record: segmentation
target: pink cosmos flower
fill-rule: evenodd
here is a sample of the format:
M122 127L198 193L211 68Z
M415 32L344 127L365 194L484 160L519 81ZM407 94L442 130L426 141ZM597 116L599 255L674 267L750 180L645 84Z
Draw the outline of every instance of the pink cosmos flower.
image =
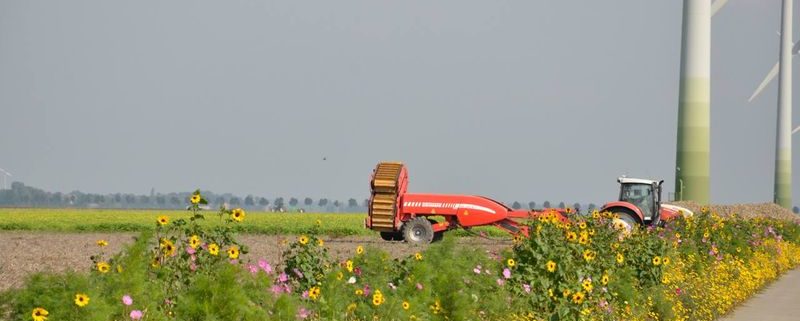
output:
M249 270L251 274L257 274L258 272L258 267L254 265L248 265Z
M305 292L304 290L301 296L303 299L307 299L309 296L309 292L307 289Z
M130 315L129 315L132 320L137 320L141 319L143 315L142 311L138 310L134 310L130 312Z
M423 289L423 285L419 283L418 284L417 282L416 287L418 290L422 290Z
M264 272L268 274L272 273L273 270L269 263L266 260L262 259L258 261L258 265Z
M197 267L197 265L193 262L189 264L191 265L189 266L191 271L196 271Z
M284 283L284 282L288 281L288 277L285 272L284 274L283 271L279 276L278 280L280 283Z
M523 284L524 291L527 293L530 293L531 292L531 288L529 284Z
M479 265L477 266L473 269L473 271L474 273L479 274L481 273L481 266Z
M300 308L297 314L297 317L301 319L305 319L310 315L310 311L304 308Z
M131 297L127 294L122 297L122 301L124 305L128 306L132 305L133 301Z
M509 279L511 277L511 273L510 269L506 268L504 268L503 273L503 275L505 279Z
M503 279L498 278L497 281L496 281L499 286L503 286L505 282Z
M191 247L187 247L186 250L187 253L191 255L195 254L196 252L196 250L195 249Z

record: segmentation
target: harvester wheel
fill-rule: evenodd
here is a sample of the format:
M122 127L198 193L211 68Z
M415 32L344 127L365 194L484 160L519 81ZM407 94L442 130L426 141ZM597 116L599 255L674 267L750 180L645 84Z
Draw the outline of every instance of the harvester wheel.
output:
M401 241L403 240L403 236L402 232L380 232L380 235L383 240L390 241Z
M425 244L429 243L433 240L434 234L431 223L425 217L418 217L404 223L402 235L406 242L416 244Z

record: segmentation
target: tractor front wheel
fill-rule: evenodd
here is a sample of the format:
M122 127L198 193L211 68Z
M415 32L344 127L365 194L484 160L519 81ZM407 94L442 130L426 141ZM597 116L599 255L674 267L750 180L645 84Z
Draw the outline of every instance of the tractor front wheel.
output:
M430 222L425 217L417 217L404 223L402 235L406 242L414 244L426 244L432 242L434 235L433 228Z

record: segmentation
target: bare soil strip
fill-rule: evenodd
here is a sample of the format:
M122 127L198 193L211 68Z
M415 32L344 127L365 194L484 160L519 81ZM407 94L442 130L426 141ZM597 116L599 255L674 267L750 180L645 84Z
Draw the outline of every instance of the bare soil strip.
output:
M62 273L66 271L88 272L91 266L90 256L103 251L108 255L118 253L127 245L133 243L136 233L65 233L14 231L0 232L0 291L20 287L28 275L38 272L51 272ZM322 237L331 257L339 260L353 255L357 246L361 245L366 248L375 247L390 253L394 257L402 257L411 255L424 249L427 246L416 246L401 242L387 242L376 236L360 236ZM250 253L241 257L243 261L263 259L274 265L281 262L281 254L287 247L281 243L295 241L297 236L291 235L240 235L240 241L249 247ZM491 252L499 252L511 245L510 239L487 239L473 237L458 239L460 245L481 248ZM108 241L109 245L101 249L95 242L101 239Z

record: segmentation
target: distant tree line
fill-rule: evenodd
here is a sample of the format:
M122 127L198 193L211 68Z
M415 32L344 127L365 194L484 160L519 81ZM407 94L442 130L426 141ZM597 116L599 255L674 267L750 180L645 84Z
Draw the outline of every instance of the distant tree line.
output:
M192 192L168 193L157 193L153 191L148 195L125 194L121 193L107 194L97 194L75 191L67 193L55 192L48 192L38 188L27 186L20 182L13 182L10 189L0 190L0 207L37 207L60 208L106 208L137 209L185 209ZM228 193L220 194L209 191L201 191L202 195L209 201L208 207L212 210L224 205L229 208L238 207L250 210L267 211L300 212L366 212L368 203L366 199L361 201L351 198L345 202L338 200L330 200L326 198L314 199L307 197L301 199L296 197L277 197L273 199L251 195L243 197Z
M75 191L67 193L55 192L48 192L31 186L27 186L20 182L13 182L10 189L0 190L0 207L103 208L167 209L185 209L192 192L168 193L157 193L153 190L147 195L139 195L127 193L101 194L84 193L79 191ZM338 200L330 200L326 198L314 199L310 197L301 198L293 197L286 198L282 197L270 198L251 195L241 197L229 193L219 194L208 191L202 191L203 196L209 201L209 209L216 209L223 205L229 208L240 207L250 210L296 212L302 211L309 212L367 212L368 199L358 200L352 197L345 202ZM504 204L510 208L519 210L524 209L567 208L567 203L562 201L554 204L547 200L541 203L531 201L526 204L516 201ZM595 203L584 204L576 202L568 207L585 213L590 212L598 208Z

